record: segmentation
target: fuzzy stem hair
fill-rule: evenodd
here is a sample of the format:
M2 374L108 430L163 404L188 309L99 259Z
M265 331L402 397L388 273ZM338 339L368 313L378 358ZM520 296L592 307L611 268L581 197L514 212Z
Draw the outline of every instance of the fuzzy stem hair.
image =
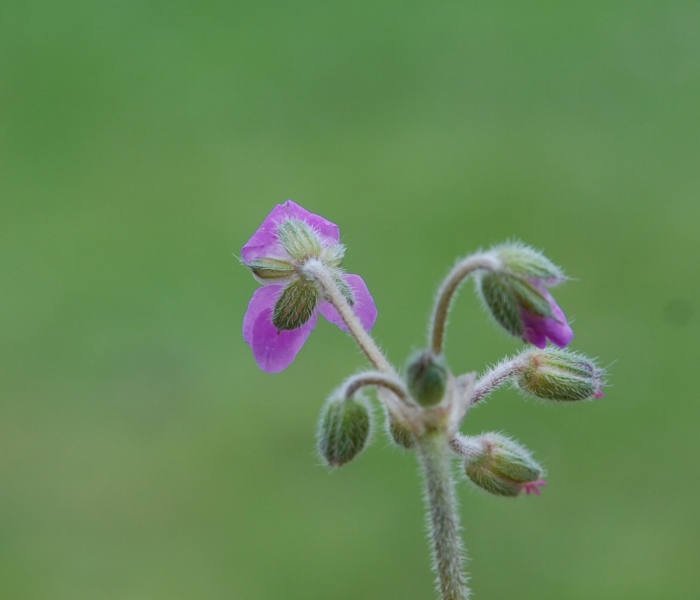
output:
M310 259L302 266L302 272L317 283L326 297L336 309L345 323L361 349L376 368L383 373L397 376L395 370L378 347L372 336L367 333L325 265L319 259Z
M442 600L468 600L470 594L463 568L464 553L460 535L460 529L457 502L454 489L454 480L451 470L449 446L444 432L429 431L417 439L417 447L425 485L425 499L428 512L427 521L432 544L433 564L437 577L437 584Z
M495 366L490 369L478 379L475 385L471 403L473 405L482 400L498 388L509 382L515 377L520 374L525 366L522 359L517 357L504 359Z

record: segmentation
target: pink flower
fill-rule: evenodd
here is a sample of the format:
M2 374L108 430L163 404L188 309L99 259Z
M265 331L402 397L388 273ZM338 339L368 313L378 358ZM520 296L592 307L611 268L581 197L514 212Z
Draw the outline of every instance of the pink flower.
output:
M572 341L574 334L563 312L542 282L538 280L532 280L532 284L542 295L548 304L552 314L548 317L537 314L529 310L521 303L520 311L523 327L522 335L523 339L541 349L546 347L547 339L560 348L564 348Z
M255 359L261 369L270 373L282 371L291 364L317 323L319 312L329 321L347 332L347 327L334 306L324 298L316 284L303 276L301 269L307 260L318 259L324 264L366 330L371 331L377 316L376 306L363 279L359 275L345 274L340 267L345 248L339 242L339 231L336 225L290 201L276 206L242 249L241 257L244 264L250 268L254 276L263 286L254 292L243 321L243 337L251 348Z

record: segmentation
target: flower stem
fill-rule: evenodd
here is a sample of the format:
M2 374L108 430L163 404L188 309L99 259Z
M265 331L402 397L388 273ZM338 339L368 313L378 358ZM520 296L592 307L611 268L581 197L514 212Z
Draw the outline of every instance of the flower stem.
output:
M443 348L446 322L454 295L461 285L469 275L480 269L493 270L497 268L499 262L493 255L485 253L470 256L457 263L447 276L439 288L431 319L431 328L429 336L430 347L435 355L441 355Z
M442 600L468 600L469 593L463 568L463 548L459 533L460 529L456 498L454 491L454 481L450 467L450 454L447 439L444 433L437 431L429 431L416 440L425 483L425 497L429 516L434 565Z
M303 271L306 275L316 281L328 299L336 309L360 347L367 357L378 370L387 374L396 375L395 371L391 365L379 349L373 338L367 333L356 315L322 262L316 259L311 259L304 264Z
M416 423L420 422L420 412L410 400L404 383L396 375L390 375L376 371L369 371L349 377L342 385L340 391L342 398L349 399L361 388L367 386L373 386L377 388L377 394L395 420L412 431Z
M516 357L511 359L502 361L477 380L471 400L471 405L475 404L506 383L521 373L524 367L523 362Z
M408 394L401 380L380 372L369 371L351 377L343 384L343 388L342 394L344 398L349 399L362 387L369 386L383 387L390 391L406 403Z

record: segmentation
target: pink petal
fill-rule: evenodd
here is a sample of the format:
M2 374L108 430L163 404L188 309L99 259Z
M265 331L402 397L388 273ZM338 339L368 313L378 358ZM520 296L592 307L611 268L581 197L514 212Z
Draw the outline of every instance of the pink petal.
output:
M527 483L523 485L523 489L526 493L526 495L533 493L538 496L540 495L540 491L539 487L543 487L547 485L547 482L543 480L538 480L536 481Z
M282 371L290 365L316 325L317 321L317 314L313 315L310 320L301 327L295 330L278 332L272 321L274 306L284 286L266 286L257 289L253 295L244 318L243 327L243 336L245 340L252 348L254 357L259 367L264 371L271 373Z
M559 347L564 348L572 341L574 334L563 312L547 289L543 285L535 283L548 302L553 313L553 317L545 317L522 310L521 314L523 322L523 339L541 349L545 348L548 338Z
M546 337L542 331L542 325L538 319L542 318L523 311L522 316L524 328L523 329L523 339L527 342L541 349L546 348Z
M256 289L249 303L248 308L245 314L243 324L243 337L247 344L253 346L253 326L260 313L268 309L272 310L283 289L282 285L277 284L263 287Z
M265 219L258 229L244 246L241 253L242 261L247 262L261 258L274 258L285 259L289 257L278 242L277 233L278 225L287 218L293 218L301 220L313 227L320 234L323 245L332 245L339 242L339 230L336 225L320 216L309 212L291 200L287 200L284 204L277 205Z
M348 274L343 276L346 282L352 290L356 302L352 308L366 331L371 331L377 317L378 312L376 306L364 280L358 275ZM319 303L319 310L326 319L348 333L348 328L335 308L330 302L324 301Z
M318 319L316 312L302 327L294 330L278 332L272 323L272 309L260 313L253 326L253 342L252 347L254 357L259 367L265 372L274 373L284 370L291 364L315 327Z

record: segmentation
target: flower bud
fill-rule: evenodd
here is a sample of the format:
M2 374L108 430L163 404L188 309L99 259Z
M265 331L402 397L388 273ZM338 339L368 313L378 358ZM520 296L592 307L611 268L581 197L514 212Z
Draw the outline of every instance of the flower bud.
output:
M439 403L444 397L447 379L447 369L443 357L437 357L426 351L417 355L409 361L406 371L407 387L412 397L422 406L432 406Z
M524 393L543 399L563 402L596 399L604 397L602 392L604 371L598 367L594 361L578 353L549 347L544 350L527 350L521 354L524 367L516 379L515 383Z
M480 450L474 452L465 462L465 470L468 477L473 483L492 494L507 497L516 497L524 491L528 494L533 492L539 495L539 487L547 484L541 479L544 475L542 467L535 461L526 449L507 437L496 433L487 433L475 440L480 446Z
M404 449L412 449L415 444L415 439L412 433L398 422L390 415L388 417L388 432L393 442Z
M537 251L519 244L512 244L495 248L492 252L500 265L496 270L481 273L477 279L477 288L487 308L497 322L509 333L541 348L545 347L548 339L560 347L565 347L574 336L563 312L546 288L566 280L562 271Z
M318 451L327 464L334 467L341 466L352 460L364 449L369 437L371 426L370 413L364 401L354 398L345 399L331 398L324 409L319 425L318 436Z

